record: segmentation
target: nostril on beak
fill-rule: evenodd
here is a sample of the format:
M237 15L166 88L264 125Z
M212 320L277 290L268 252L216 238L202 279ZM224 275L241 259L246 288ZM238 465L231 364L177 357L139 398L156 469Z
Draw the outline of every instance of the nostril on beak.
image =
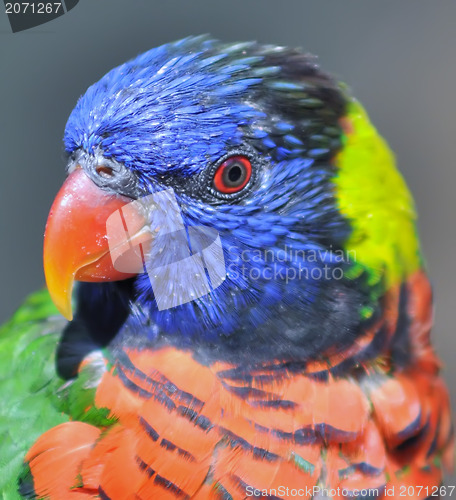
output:
M110 178L114 176L114 172L112 168L106 165L100 165L96 166L95 170L100 177L106 178Z

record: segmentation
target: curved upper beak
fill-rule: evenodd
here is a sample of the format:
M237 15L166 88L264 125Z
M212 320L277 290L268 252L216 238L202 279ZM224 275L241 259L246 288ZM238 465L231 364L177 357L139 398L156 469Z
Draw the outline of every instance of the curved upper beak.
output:
M125 196L109 193L99 188L84 172L79 166L68 176L56 197L49 214L46 226L44 241L44 268L47 286L52 299L59 310L67 319L72 319L71 298L74 280L87 281L114 281L128 278L137 274L141 269L126 269L133 272L121 272L112 257L113 246L108 237L107 224L113 227L113 219L125 222L124 218L115 216L122 213L122 208L133 201ZM137 235L146 224L145 218L137 211L130 219L128 228L133 235ZM115 234L114 239L123 243L127 242L130 249L132 238L128 236L129 232L125 226L124 235Z

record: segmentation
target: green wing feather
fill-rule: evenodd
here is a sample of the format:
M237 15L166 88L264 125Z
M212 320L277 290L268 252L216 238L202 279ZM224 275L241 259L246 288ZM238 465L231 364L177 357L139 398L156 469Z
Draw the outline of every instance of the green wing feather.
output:
M8 322L0 328L0 394L4 403L0 406L0 500L20 499L17 490L17 478L20 473L24 456L37 437L50 428L68 420L68 416L62 411L66 404L61 388L65 382L56 375L55 366L55 351L58 340L66 323L53 304L47 292L43 290L31 295Z

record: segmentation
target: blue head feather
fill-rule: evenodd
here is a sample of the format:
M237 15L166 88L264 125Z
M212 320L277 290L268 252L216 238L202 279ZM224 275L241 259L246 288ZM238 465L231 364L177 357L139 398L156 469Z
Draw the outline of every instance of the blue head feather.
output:
M333 269L347 264L339 251L351 228L336 207L331 180L335 172L330 160L342 145L339 121L345 110L345 98L333 80L321 72L312 58L295 50L253 43L225 44L202 37L192 37L153 49L114 69L88 90L71 113L65 132L65 146L70 155L82 150L89 155L99 155L123 165L133 174L143 194L171 187L176 194L186 226L203 225L216 229L221 236L227 272L225 281L207 295L188 303L163 311L158 310L148 276L144 273L136 278L128 297L131 313L125 329L151 341L166 337L185 344L196 343L236 350L243 344L260 353L265 340L277 350L292 350L307 343L310 354L328 343L337 326L353 333L359 318L350 318L352 309L346 302L363 304L366 299L353 286L330 273ZM255 180L241 197L216 197L211 182L215 164L232 153L249 155L255 170Z

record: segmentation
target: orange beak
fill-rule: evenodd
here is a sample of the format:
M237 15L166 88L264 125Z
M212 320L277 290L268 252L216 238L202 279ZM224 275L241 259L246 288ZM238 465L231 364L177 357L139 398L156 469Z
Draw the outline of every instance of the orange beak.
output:
M46 226L44 241L44 268L47 285L50 295L59 311L68 319L72 319L71 298L74 280L100 282L122 280L136 275L139 270L135 272L122 272L114 267L111 248L108 242L107 229L107 222L109 218L127 204L132 202L131 198L106 192L96 186L79 166L69 175L56 197L49 214ZM134 217L134 234L138 233L146 224L145 218L138 212Z

